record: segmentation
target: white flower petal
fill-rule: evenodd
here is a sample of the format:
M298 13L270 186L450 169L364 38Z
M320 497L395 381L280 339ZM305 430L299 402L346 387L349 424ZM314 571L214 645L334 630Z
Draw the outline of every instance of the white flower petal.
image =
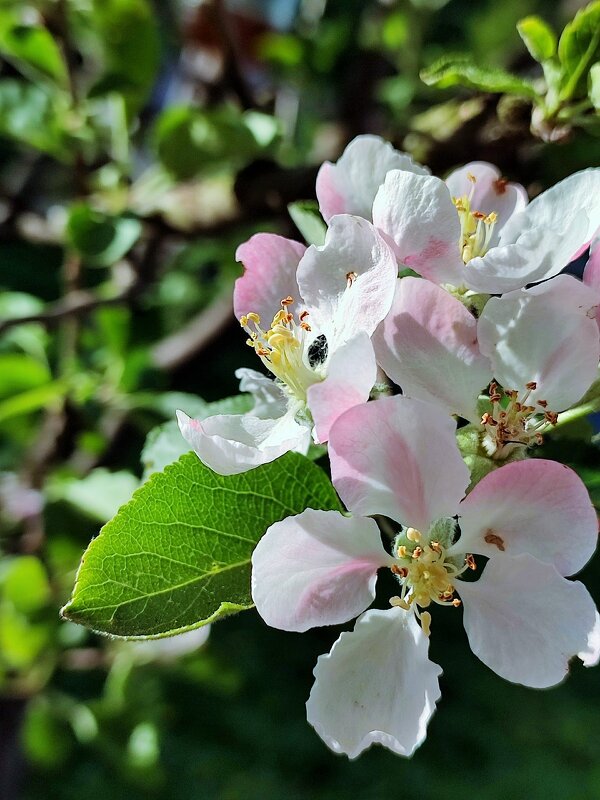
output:
M366 402L375 383L377 374L377 367L372 344L368 334L362 332L341 346L332 354L327 366L327 374L324 380L309 387L307 394L307 403L314 420L314 437L317 442L326 442L329 436L330 428L341 414L358 404Z
M472 421L477 420L477 399L483 388L487 386L492 376L489 360L480 353L477 341L477 321L461 302L431 282L410 277L398 279L394 301L390 312L374 334L373 341L378 362L385 371L402 389L406 395L436 404L451 414L458 414Z
M261 419L251 414L239 415L217 415L201 421L193 419L181 411L176 412L182 434L203 463L218 473L224 475L238 474L274 460L290 450L306 453L310 444L310 427L296 423L292 414L288 413L277 419Z
M569 659L587 648L588 636L594 627L596 610L592 599L583 584L563 578L552 565L541 562L526 553L517 557L493 558L488 561L480 579L474 582L459 582L457 588L464 606L464 624L472 651L490 668L507 680L535 688L546 688L561 682L567 673Z
M361 135L349 143L337 163L325 162L319 171L316 183L316 192L322 215L327 222L336 214L353 214L371 220L373 200L388 171L392 169L404 170L418 174L428 174L428 170L420 165L416 164L408 154L395 150L390 143L377 136L371 135Z
M584 667L592 667L597 665L600 661L600 615L596 610L595 622L594 626L588 634L588 638L586 648L582 651L578 653L578 657L582 660Z
M433 176L418 175L396 170L387 173L385 181L376 196L373 207L373 222L392 241L398 261L436 283L449 283L456 286L463 285L464 266L459 250L461 229L458 214L444 182Z
M425 739L428 722L440 697L439 680L442 669L428 658L428 640L416 622L414 615L399 608L392 608L386 611L370 610L359 619L353 631L342 633L329 654L320 657L314 670L315 682L307 704L307 718L318 734L335 753L343 753L352 759L376 742L400 755L410 756Z
M454 515L470 481L469 472L459 452L455 438L455 423L452 418L431 404L397 395L353 407L339 418L330 431L329 449L333 483L348 509L358 515L382 514L426 533L431 522L439 518Z
M345 622L363 612L371 603L375 595L376 574L379 567L392 563L392 559L383 548L377 524L372 519L357 517L346 517L336 511L320 511L308 509L296 516L291 516L272 525L257 545L252 558L252 597L259 613L269 626L289 631L305 631L313 627Z
M240 392L248 392L252 394L254 399L254 405L252 411L253 416L265 419L274 419L284 415L287 408L287 398L280 385L271 378L254 370L246 368L238 368L235 373L236 378L240 381Z
M461 537L449 551L459 553L472 552L491 557L510 556L528 553L541 561L552 563L561 575L573 575L585 565L595 550L598 536L598 519L585 485L573 470L561 463L540 459L527 459L502 466L482 479L462 502L459 509Z
M570 176L536 198L521 212L513 215L502 230L498 247L492 249L482 258L473 259L469 264L467 285L479 292L498 293L515 290L528 284L547 279L557 274L568 264L583 245L590 241L600 225L600 169L588 169Z
M392 251L372 225L365 220L355 216L341 215L333 218L327 232L325 244L321 247L310 246L298 267L297 278L302 296L310 313L307 321L313 329L313 333L326 334L330 353L362 330L370 335L388 312L392 302L397 272L397 265Z
M600 348L598 328L594 318L599 294L571 276L561 275L541 285L526 290L522 289L488 301L479 320L477 332L481 351L490 358L495 378L507 389L523 391L528 382L535 381L538 387L531 395L532 399L547 401L549 410L558 411L564 410L580 399L596 377Z

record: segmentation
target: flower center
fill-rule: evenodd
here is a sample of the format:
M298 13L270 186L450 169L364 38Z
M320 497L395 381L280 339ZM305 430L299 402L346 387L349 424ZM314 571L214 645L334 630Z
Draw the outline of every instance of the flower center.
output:
M526 391L521 398L516 390L501 390L495 382L490 384L489 397L492 408L491 412L486 412L482 417L481 422L484 428L483 446L488 454L495 459L504 459L516 448L520 446L530 447L543 442L540 430L549 424L555 425L557 421L557 413L547 410L547 401L539 400L527 404L531 394L537 387L536 381L526 383Z
M281 308L275 315L268 330L262 330L260 316L253 311L240 317L240 324L249 337L246 343L253 348L265 366L294 398L302 402L306 402L306 394L309 387L324 378L321 368L326 356L327 343L323 336L309 339L311 328L307 321L308 311L304 311L296 317L288 310L294 301L292 297L286 297L281 302ZM315 342L318 342L318 353L311 355Z
M468 178L473 185L469 194L461 197L453 197L452 199L458 213L461 226L461 234L459 246L464 263L466 264L473 258L485 255L489 249L495 225L497 221L497 214L493 212L487 215L477 210L473 210L471 206L476 180L475 175L469 174Z
M429 633L431 617L429 613L418 610L428 608L433 602L439 605L458 607L462 603L455 595L455 581L465 570L477 568L472 555L466 555L463 565L456 558L447 557L445 545L437 539L425 537L416 529L410 527L397 537L394 547L397 563L390 568L402 586L401 595L390 599L391 604L408 610L412 609L420 620L425 634ZM454 522L449 520L450 526L454 527ZM452 544L450 539L446 544ZM442 535L440 539L447 538Z

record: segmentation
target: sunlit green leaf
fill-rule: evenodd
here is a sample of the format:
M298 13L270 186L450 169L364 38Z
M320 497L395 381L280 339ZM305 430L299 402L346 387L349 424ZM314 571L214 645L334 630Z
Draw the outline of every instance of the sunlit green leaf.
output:
M49 78L63 86L67 86L67 69L60 48L48 30L40 25L30 24L22 24L19 20L17 15L4 14L0 16L0 54L15 65L22 73L34 81L43 78Z
M64 126L66 116L69 112L64 95L17 79L7 78L0 80L0 136L8 137L52 155L61 160L70 162L74 156L67 146L68 139Z
M475 64L469 57L458 55L445 55L429 67L421 72L421 78L428 85L444 88L460 85L486 92L512 94L538 100L538 94L530 82L499 68Z
M239 475L219 476L203 465L195 455L190 453L150 478L90 545L82 560L72 598L62 612L65 617L107 634L129 637L160 636L191 629L252 606L250 590L250 558L255 545L271 523L308 508L339 509L339 501L325 473L301 455L291 452L276 461Z
M596 110L600 110L600 61L591 66L589 74L589 98Z
M564 72L563 85L560 95L562 101L587 95L587 75L592 64L600 60L600 0L595 0L576 14L572 21L567 24L560 38L558 48L558 55Z
M288 211L294 223L308 244L320 245L324 244L327 227L319 211L318 204L314 201L299 201L288 205Z
M518 32L530 53L533 58L540 63L552 58L556 54L557 44L557 38L555 33L545 21L537 16L533 15L520 20L517 26Z

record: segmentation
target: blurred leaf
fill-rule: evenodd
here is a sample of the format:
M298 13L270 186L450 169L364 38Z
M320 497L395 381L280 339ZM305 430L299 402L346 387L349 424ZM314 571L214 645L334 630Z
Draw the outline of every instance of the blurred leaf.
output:
M589 74L589 97L595 109L600 111L600 61L591 66Z
M460 85L486 92L499 93L505 93L528 97L534 100L539 99L539 95L531 83L499 68L488 66L480 66L474 63L469 57L462 55L444 55L428 68L421 71L421 79L428 85L444 88Z
M405 45L408 39L410 30L409 23L406 13L400 11L396 11L388 16L385 20L381 32L381 37L385 46L390 50L395 51Z
M68 84L67 69L59 47L47 29L39 25L31 24L22 24L17 15L8 14L4 12L0 16L0 54L14 65L27 77L34 81L45 78L49 78L64 87Z
M41 386L48 383L51 377L48 367L37 359L28 355L7 353L0 355L0 400Z
M67 146L67 137L64 126L65 117L69 112L64 95L12 78L0 79L0 134L50 154L60 160L71 162L73 154Z
M340 509L339 501L326 474L301 455L294 453L240 475L220 476L203 465L195 455L190 453L181 457L177 463L154 475L137 491L132 499L90 544L82 560L72 598L62 611L63 616L106 634L129 637L162 636L191 629L252 606L250 589L251 555L256 543L271 524L308 507L318 509Z
M7 604L3 604L0 608L0 659L13 669L24 669L33 664L50 641L51 630L47 625L31 623L26 617Z
M523 19L518 22L517 27L518 32L530 53L535 60L541 63L554 57L557 49L557 38L555 33L545 21L537 16L533 15Z
M106 522L114 516L122 505L128 502L139 485L139 480L131 473L123 470L112 472L104 468L98 468L93 470L86 476L82 478L56 478L54 482L49 485L49 493L53 500L63 500L76 508L85 515L101 522Z
M219 170L225 166L238 167L267 150L276 141L279 130L278 123L269 124L265 115L252 114L244 115L230 106L201 110L185 106L175 106L164 111L159 118L155 130L155 144L159 159L167 170L178 180L188 180L200 174Z
M178 424L175 418L153 429L148 435L142 451L141 458L144 469L143 481L153 473L162 471L167 465L176 461L184 454L190 452L191 448L180 432ZM199 398L194 398L193 407L188 411L190 404L184 399L180 407L195 419L202 420L217 414L242 414L250 410L254 401L249 394L244 394L211 403L198 404Z
M79 203L71 207L66 228L66 233L69 243L79 252L86 263L97 266L110 266L119 260L131 249L138 239L142 230L141 222L134 217L122 216L111 216L96 210L85 203Z
M8 560L4 563L1 578L2 592L5 598L10 601L16 610L24 614L30 614L43 608L49 600L50 594L50 587L45 570L40 560L34 556L20 556Z
M28 706L21 734L22 743L28 760L39 766L47 768L53 768L61 767L68 758L72 748L72 742L67 724L62 720L58 718L51 704L46 699L38 698Z
M59 398L64 396L67 389L67 383L62 380L56 380L32 389L10 397L0 402L0 423L17 416L33 412L50 405Z
M304 45L300 38L292 34L271 32L262 35L258 42L258 54L261 59L265 61L269 61L282 67L293 68L301 64L304 54Z
M595 0L577 13L572 21L566 25L559 40L558 51L558 56L564 71L563 86L559 97L563 101L587 95L587 76L590 66L600 59L600 0Z
M288 211L294 223L306 241L310 245L323 245L325 241L325 236L327 227L320 213L318 205L315 201L300 201L288 204Z
M90 91L91 97L107 94L118 93L124 96L130 109L135 112L144 104L154 83L159 64L160 54L160 45L156 18L151 6L146 0L93 0L91 26L100 43L104 68L104 74Z

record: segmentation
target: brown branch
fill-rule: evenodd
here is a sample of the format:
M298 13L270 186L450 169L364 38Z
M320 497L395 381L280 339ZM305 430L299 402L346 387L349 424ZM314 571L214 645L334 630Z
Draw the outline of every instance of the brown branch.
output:
M60 323L65 319L81 317L98 308L107 307L124 303L128 301L133 293L131 287L125 291L112 297L104 298L95 296L88 292L78 290L71 293L45 310L39 313L16 318L7 319L0 322L0 335L9 329L23 324L38 323L50 328Z
M160 341L151 349L151 359L154 365L164 370L173 370L192 357L212 341L223 328L231 321L233 316L232 294L229 290L227 293L218 298L209 306L192 319L184 328Z
M215 26L220 38L225 56L224 78L236 95L244 109L252 109L257 105L239 62L239 56L237 44L234 37L227 11L223 0L213 0L212 9Z

